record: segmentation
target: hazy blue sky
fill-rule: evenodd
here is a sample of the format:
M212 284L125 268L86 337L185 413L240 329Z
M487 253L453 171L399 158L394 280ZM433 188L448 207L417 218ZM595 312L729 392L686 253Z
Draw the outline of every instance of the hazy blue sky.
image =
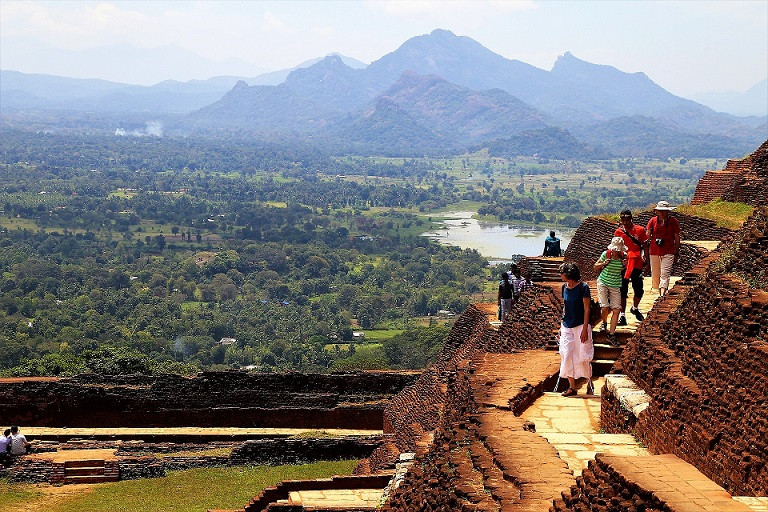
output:
M40 43L72 51L116 44L128 44L145 49L176 45L211 60L239 59L266 71L292 67L305 60L336 52L368 63L392 51L409 38L440 28L473 38L496 53L549 70L559 55L569 51L582 60L614 66L626 72L642 71L667 90L683 96L704 91L743 91L768 76L768 0L728 1L486 1L440 0L370 1L30 1L0 0L0 49L5 49L0 67L10 69L6 63L35 62L34 52L23 54ZM154 80L189 78L157 75ZM45 72L43 68L20 71Z

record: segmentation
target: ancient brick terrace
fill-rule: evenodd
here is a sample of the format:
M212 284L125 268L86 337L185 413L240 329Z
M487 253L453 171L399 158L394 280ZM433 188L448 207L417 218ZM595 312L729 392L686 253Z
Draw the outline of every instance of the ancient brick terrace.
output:
M642 324L632 319L620 332L621 348L608 347L601 334L595 334L594 395L583 384L577 397L566 398L554 392L559 363L556 340L562 306L558 283L540 282L523 294L501 326L490 325L495 306L472 305L458 318L437 361L413 384L394 397L384 412L385 443L359 464L357 475L378 475L395 472L382 498L381 511L750 511L768 511L768 342L768 209L762 203L766 183L751 180L762 188L739 196L758 207L739 231L732 232L704 219L677 214L684 232L683 255L674 270L674 285L667 296L659 300L647 281L641 309L648 312ZM590 218L577 230L564 259L578 262L592 280L591 267L616 227L603 219ZM354 505L337 501L302 501L300 493L286 494L280 500L254 500L244 510L373 510L377 504L359 499ZM765 144L744 164L728 164L751 176L763 177ZM637 222L648 221L641 213Z

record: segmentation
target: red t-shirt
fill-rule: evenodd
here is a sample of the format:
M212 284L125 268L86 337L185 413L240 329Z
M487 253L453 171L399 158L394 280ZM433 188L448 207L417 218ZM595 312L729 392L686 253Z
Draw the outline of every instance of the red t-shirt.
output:
M650 236L650 255L666 255L675 253L674 240L675 235L680 233L680 228L679 223L675 217L668 216L666 223L662 224L659 220L658 216L654 216L648 221L647 229ZM661 247L656 243L656 239L663 239Z
M616 229L614 236L621 236L628 250L628 266L632 268L643 268L643 262L641 253L642 249L642 246L637 244L629 237L627 233L631 235L642 244L647 240L646 230L641 226L632 224L629 230L626 233L623 226Z

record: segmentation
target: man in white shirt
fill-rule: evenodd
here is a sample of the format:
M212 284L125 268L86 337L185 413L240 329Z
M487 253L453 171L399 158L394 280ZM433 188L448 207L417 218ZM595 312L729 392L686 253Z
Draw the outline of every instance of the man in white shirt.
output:
M30 445L25 436L18 433L18 426L11 426L11 455L23 455L27 453L27 449Z

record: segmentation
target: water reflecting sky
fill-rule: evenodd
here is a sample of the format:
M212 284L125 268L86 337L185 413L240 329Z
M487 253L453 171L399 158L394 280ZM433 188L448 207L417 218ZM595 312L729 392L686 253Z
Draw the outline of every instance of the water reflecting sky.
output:
M564 251L573 236L575 229L567 228L540 226L526 226L522 225L479 222L471 217L476 212L450 212L444 215L451 217L443 222L445 228L423 234L443 244L475 249L488 259L506 261L513 255L518 254L529 256L542 255L545 240L553 228L556 232L556 236L561 239L561 247Z

